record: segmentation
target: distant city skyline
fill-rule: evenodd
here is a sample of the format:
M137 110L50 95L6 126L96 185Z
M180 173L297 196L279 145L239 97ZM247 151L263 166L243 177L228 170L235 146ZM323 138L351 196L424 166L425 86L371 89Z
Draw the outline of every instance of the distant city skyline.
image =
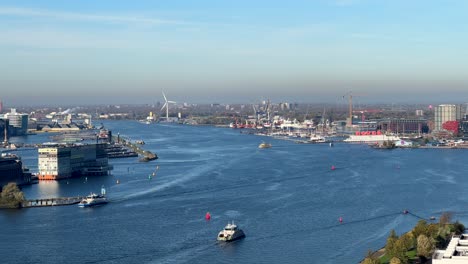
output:
M328 0L306 1L207 1L91 1L87 2L27 1L4 0L0 4L0 75L1 97L5 107L24 104L142 104L163 101L162 90L174 101L194 103L252 103L264 99L289 102L334 103L350 91L367 96L360 100L380 102L463 103L468 101L468 76L464 73L468 66L468 38L466 32L468 1L412 1Z

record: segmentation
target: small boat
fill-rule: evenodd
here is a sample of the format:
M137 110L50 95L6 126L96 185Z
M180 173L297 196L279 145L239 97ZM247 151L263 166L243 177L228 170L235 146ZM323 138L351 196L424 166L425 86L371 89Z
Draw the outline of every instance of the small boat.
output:
M262 142L258 147L259 148L270 148L273 146L269 143Z
M91 193L91 194L85 197L78 205L80 207L89 207L101 204L105 204L108 203L107 199L104 195L100 194Z
M233 221L232 223L228 223L223 230L219 232L217 239L219 241L230 242L239 239L244 238L245 236L244 232L235 225Z

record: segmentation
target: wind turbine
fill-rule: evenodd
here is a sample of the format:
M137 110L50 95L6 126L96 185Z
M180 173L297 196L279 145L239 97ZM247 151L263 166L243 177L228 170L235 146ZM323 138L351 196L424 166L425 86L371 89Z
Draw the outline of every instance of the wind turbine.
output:
M168 101L166 96L165 95L165 94L162 90L162 92L165 102L161 109L161 112L165 107L166 109L166 121L170 120L169 119L169 104L171 103L175 104L177 102L172 101Z

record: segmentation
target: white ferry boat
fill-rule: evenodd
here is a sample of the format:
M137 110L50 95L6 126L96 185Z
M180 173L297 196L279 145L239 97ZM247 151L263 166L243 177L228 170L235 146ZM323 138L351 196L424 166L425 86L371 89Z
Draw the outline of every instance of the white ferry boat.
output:
M259 144L258 148L270 148L273 146L269 143L261 142L263 143Z
M244 232L235 225L233 221L232 223L228 223L223 230L219 232L217 239L218 241L222 241L229 242L239 239L244 238L245 236Z
M107 202L106 194L106 190L103 185L101 188L101 194L99 194L91 193L82 200L81 201L78 205L80 207L89 207L94 206L100 204L106 204Z
M371 131L367 131L365 132L356 132L356 134L355 135L351 135L350 137L343 140L344 142L355 143L381 143L385 141L400 141L401 139L400 137L393 135L387 135L383 134L379 131L375 131L369 132Z
M324 143L326 142L326 138L320 135L314 134L312 134L309 139L312 143Z
M80 207L89 207L101 204L105 204L108 203L107 199L104 195L100 195L93 193L89 194L91 195L86 196L78 205Z

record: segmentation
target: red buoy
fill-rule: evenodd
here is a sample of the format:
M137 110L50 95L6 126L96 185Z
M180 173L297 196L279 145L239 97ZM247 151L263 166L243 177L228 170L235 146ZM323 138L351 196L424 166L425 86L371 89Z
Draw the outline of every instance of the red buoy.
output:
M205 220L209 221L211 218L211 216L209 212L207 212L205 216Z
M343 222L343 218L341 216L339 219L340 224L341 223Z
M335 166L333 164L331 167L331 170L335 170Z

